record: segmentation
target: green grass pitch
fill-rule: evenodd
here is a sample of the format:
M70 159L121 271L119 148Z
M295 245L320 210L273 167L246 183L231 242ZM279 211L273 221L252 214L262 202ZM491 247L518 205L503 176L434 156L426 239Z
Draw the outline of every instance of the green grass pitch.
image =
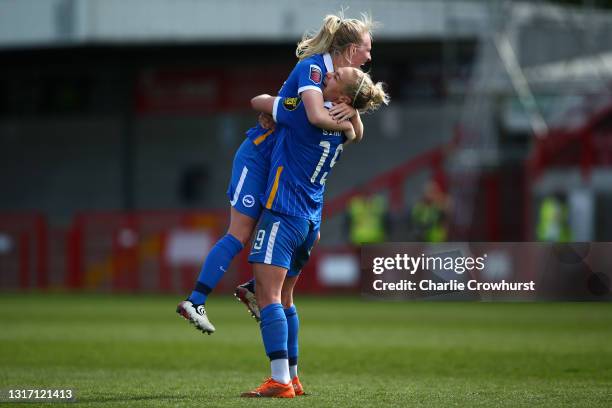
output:
M211 296L207 308L218 333L208 336L200 333L173 312L179 296L30 295L0 294L0 388L76 388L78 402L66 406L91 407L143 406L164 407L239 407L280 406L307 407L366 407L407 406L456 407L612 406L612 303L437 303L415 302L396 303L372 302L356 298L298 298L301 326L300 377L309 395L291 400L245 400L237 396L258 384L270 373L257 326L240 303L229 297ZM50 408L64 405L56 403L46 403Z

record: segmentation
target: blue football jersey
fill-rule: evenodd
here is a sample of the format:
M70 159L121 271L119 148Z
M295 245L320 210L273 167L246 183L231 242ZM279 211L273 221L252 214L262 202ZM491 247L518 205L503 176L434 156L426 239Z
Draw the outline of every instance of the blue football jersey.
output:
M321 92L324 88L323 81L327 72L334 72L333 63L330 54L316 54L298 62L281 88L278 95L282 97L289 97L298 96L303 92L310 89Z
M316 54L298 62L281 88L278 95L282 97L291 97L298 96L303 92L310 89L322 92L323 86L323 81L327 72L334 72L333 63L330 54ZM276 132L262 128L259 124L246 132L248 138L258 147L258 151L266 158L270 156L274 143Z
M299 97L277 97L274 103L273 116L277 124L278 134L276 143L272 151L268 184L265 194L261 198L262 205L266 208L285 214L305 218L316 222L320 221L323 204L325 182L333 167L340 158L346 138L342 132L325 130L313 126L308 120L304 105Z

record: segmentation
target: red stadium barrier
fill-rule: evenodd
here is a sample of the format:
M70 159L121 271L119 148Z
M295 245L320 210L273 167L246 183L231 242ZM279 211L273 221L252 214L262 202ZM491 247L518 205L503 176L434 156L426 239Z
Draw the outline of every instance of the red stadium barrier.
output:
M19 244L19 274L20 288L25 289L29 288L30 284L30 278L29 276L30 266L29 257L30 259L29 241L29 237L27 233L21 233L18 240Z
M6 213L0 215L0 287L8 289L31 289L38 288L43 289L48 286L48 249L47 223L43 215L36 213Z
M66 257L67 261L66 286L71 289L76 289L82 287L82 266L81 261L82 225L82 217L78 214L74 219L72 227L69 230L67 234Z
M118 292L190 293L208 248L192 246L204 242L211 246L224 232L228 221L227 210L200 212L164 211L80 213L76 215L69 230L48 235L46 218L39 214L0 214L0 290L44 289L48 287L49 278L48 274L49 262L47 250L51 238L63 237L66 243L53 245L54 251L51 255L57 265L65 265L66 271L54 274L64 279L54 283L53 288L60 289ZM325 280L325 270L321 271L321 264L327 257L350 256L357 266L359 260L351 247L315 248L311 261L307 265L302 276L299 290L304 293L326 293L332 291L352 291L359 287L359 276L354 276L329 284ZM249 249L245 249L236 259L216 289L214 293L230 293L236 285L252 278L252 269L247 260ZM191 246L191 253L184 248Z
M125 291L174 292L191 288L207 251L206 245L210 245L216 241L224 230L227 223L227 210L200 212L168 211L112 212L81 213L76 216L69 234L69 243L66 254L68 269L66 276L66 286L75 289L104 290L121 292ZM183 246L178 244L182 240Z

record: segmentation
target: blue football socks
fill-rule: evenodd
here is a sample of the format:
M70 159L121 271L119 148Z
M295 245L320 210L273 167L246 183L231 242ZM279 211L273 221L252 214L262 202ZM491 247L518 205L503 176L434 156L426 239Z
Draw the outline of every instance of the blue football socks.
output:
M260 328L266 353L271 362L272 374L272 378L276 381L285 384L290 381L289 373L287 344L288 332L287 319L280 303L266 305L261 311L261 317Z
M209 253L203 265L195 287L188 300L197 305L205 303L208 295L216 286L236 255L244 248L240 241L230 234L227 234L215 244Z
M283 310L287 319L288 333L288 340L287 344L288 352L288 360L290 372L290 377L293 378L297 376L298 352L298 341L299 323L299 319L296 307L293 304L292 306Z
M288 332L288 336L287 347L288 351L289 365L297 365L298 355L298 342L299 320L297 312L295 305L292 305L290 308L284 309L284 312L287 320Z

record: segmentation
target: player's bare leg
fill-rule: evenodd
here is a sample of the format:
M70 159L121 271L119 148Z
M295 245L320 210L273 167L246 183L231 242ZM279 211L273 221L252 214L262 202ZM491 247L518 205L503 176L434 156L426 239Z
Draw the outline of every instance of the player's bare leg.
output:
M284 309L290 308L293 304L293 291L298 279L300 275L291 277L287 276L284 281L281 290L281 303Z
M254 274L257 286L256 297L259 308L262 309L271 304L276 303L281 304L281 292L287 271L287 269L273 265L263 264L254 264Z
M231 208L230 217L230 225L226 235L215 244L208 257L214 256L215 258L210 258L211 262L205 262L193 292L188 298L177 305L176 312L194 325L196 328L204 333L211 334L215 332L215 328L208 318L204 303L207 297L223 274L235 256L244 246L249 240L253 230L256 224L256 220ZM217 251L212 255L215 250Z
M241 213L232 207L231 206L230 215L230 225L228 229L227 233L230 234L240 241L244 247L248 243L251 237L257 223L257 220L251 217Z

